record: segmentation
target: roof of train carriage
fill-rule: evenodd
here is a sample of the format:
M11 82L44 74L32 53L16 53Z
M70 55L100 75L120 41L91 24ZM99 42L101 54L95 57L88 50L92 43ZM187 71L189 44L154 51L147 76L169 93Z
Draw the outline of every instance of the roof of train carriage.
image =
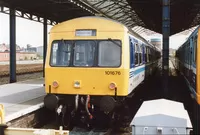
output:
M34 15L47 18L54 21L61 22L70 19L83 16L88 16L96 14L102 14L108 17L112 18L121 22L132 28L137 25L142 26L149 29L157 32L162 33L162 0L102 0L36 0L32 1L28 0L0 0L0 6L2 6L13 8L20 11ZM171 35L187 29L200 23L200 15L199 11L200 5L200 0L170 0L171 18ZM1 7L0 11L4 12L2 7Z
M84 16L86 17L81 17L72 19L67 21L65 21L53 27L52 26L51 32L55 32L57 30L55 29L60 29L59 27L61 27L66 24L67 26L69 22L70 23L70 27L66 27L66 29L72 30L74 30L74 28L77 23L75 23L76 21L87 24L90 26L91 26L93 25L87 23L90 21L92 20L90 19L102 19L100 20L96 20L97 22L102 24L104 23L108 24L106 28L109 28L111 30L116 30L116 27L120 29L120 27L118 26L121 26L123 30L126 29L128 31L137 38L144 42L145 43L150 45L153 46L142 37L131 29L125 25L115 20L108 18L96 16ZM115 25L111 22L117 23L115 24L119 24L119 25ZM109 20L112 24L109 25ZM63 30L65 30L64 28L60 28ZM95 21L91 22L94 23L95 23ZM80 23L77 24L80 25ZM95 26L96 28L96 23Z
M195 32L196 33L198 34L198 30L200 30L200 26L198 26L190 35L187 39L183 44L179 46L177 50L181 49L185 43L186 45L187 41L188 43L190 39L193 35L194 37Z

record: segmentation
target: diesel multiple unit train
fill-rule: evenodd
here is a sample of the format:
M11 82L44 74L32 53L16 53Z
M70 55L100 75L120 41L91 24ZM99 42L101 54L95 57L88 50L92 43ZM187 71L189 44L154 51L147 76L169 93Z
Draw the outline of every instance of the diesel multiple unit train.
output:
M177 49L176 54L176 67L180 72L186 81L189 88L191 92L195 98L198 104L200 104L200 61L199 63L200 57L200 47L199 49L200 43L200 28L198 27L189 37L186 42Z
M72 117L76 115L76 113L84 113L84 119L91 120L95 119L95 112L98 111L108 114L112 113L120 102L127 98L142 81L151 75L157 67L158 61L160 57L160 50L148 42L143 38L122 24L113 20L101 17L82 17L70 20L61 23L53 27L50 32L50 39L47 52L45 67L45 87L47 95L44 100L44 103L47 108L55 110L60 115L66 115L66 109Z

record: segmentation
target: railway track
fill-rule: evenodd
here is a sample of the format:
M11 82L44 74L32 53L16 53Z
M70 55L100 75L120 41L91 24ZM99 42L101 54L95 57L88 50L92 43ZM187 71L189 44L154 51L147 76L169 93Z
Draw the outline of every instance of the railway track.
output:
M131 129L130 124L133 118L134 113L135 114L139 107L141 103L138 104L138 98L133 100L131 98L130 101L127 101L126 105L119 110L117 112L117 120L111 123L110 119L105 118L105 120L102 116L98 116L100 117L99 120L95 121L92 126L88 128L86 125L77 119L75 123L70 124L70 126L65 128L65 130L68 130L70 134L71 135L131 135ZM52 122L47 124L40 128L51 129L59 129L60 124L62 124L57 121L58 120L57 118L53 116ZM134 103L130 103L133 101L134 101ZM140 103L141 101L141 100L139 101ZM108 124L109 123L111 124Z
M42 70L39 70L35 71L27 71L19 73L16 73L16 75L24 75L28 74L41 73L44 71ZM10 74L2 74L4 75L0 75L0 77L3 77L1 78L5 77L9 77Z
M70 135L107 135L111 129L96 129L96 128L89 130L83 129L85 128L74 127L72 131L70 131Z
M17 65L16 73L17 81L23 81L31 79L35 79L38 78L43 77L43 65L41 64L19 64L21 65ZM9 83L9 74L10 76L9 69L9 65L0 65L0 85Z
M76 126L71 129L73 130L70 130L70 135L131 135L131 128L129 124L130 124L130 120L129 122L122 121L118 121L116 124L110 127L105 128L104 126L104 128L98 127L93 128L89 130L88 129Z
M27 74L31 73L42 72L43 70L43 65L41 64L19 64L21 65L17 65L16 70L16 74L19 75ZM9 65L0 65L0 77L8 77L10 73L9 69Z
M122 109L123 111L118 112L118 116L119 116L117 120L116 121L111 124L113 125L107 126L105 127L101 125L102 126L96 126L91 129L88 129L76 126L71 129L73 130L70 130L70 135L131 135L131 129L130 125L132 118L132 117L129 112L132 111L131 109L126 106L126 107ZM105 121L108 123L111 121Z

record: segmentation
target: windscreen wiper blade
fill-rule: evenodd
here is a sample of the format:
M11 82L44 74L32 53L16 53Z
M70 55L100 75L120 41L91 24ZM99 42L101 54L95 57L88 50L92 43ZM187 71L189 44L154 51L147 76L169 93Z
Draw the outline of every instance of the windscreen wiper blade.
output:
M121 47L121 44L117 43L117 42L110 38L107 39L116 45L120 47Z

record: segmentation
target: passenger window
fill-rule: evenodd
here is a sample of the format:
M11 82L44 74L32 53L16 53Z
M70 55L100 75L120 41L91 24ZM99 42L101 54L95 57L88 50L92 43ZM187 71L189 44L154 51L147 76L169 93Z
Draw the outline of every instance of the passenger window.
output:
M187 63L187 46L185 46L185 63Z
M149 49L150 48L146 47L147 57L147 62L149 62Z
M147 49L144 45L144 53L145 59L144 57L145 61L144 59L145 63L147 63Z
M153 62L153 49L151 47L150 51L151 57L151 62Z
M138 48L139 50L138 44L135 44L135 65L137 66L139 63L139 59L138 56L139 58L139 53Z
M149 58L149 62L151 62L151 48L149 48L148 51Z
M152 60L155 61L155 52L152 48Z
M141 66L142 62L142 46L141 45L137 46L139 47L139 63Z
M134 66L134 47L132 42L130 40L130 68L133 68Z

